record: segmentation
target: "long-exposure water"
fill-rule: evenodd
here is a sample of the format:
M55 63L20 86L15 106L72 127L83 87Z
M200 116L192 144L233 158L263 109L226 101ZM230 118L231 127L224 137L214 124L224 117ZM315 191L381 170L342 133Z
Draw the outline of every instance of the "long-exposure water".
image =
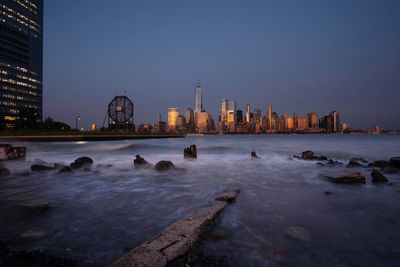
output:
M371 182L371 168L356 167L350 170L362 172L367 178L366 184L360 185L333 184L325 176L338 176L348 169L345 165L351 157L362 157L369 161L385 159L400 155L400 135L272 135L268 136L206 136L164 139L96 142L20 143L28 148L27 162L4 162L5 166L11 170L11 175L0 178L0 241L12 242L22 249L38 249L57 256L83 259L83 263L105 266L111 263L129 249L155 237L167 226L209 204L217 194L233 184L242 188L235 202L227 207L211 231L223 238L204 238L195 249L224 258L233 266L387 266L400 265L400 174L385 174L390 183L376 185ZM88 156L95 160L91 170L75 170L71 173L60 173L56 170L31 172L29 167L36 158L51 164L58 163L69 164L79 156ZM153 164L163 159L172 161L177 167L186 168L186 171L157 172L151 169L133 169L133 159L137 153ZM318 155L324 155L345 164L332 166L318 166L315 162L288 158L305 150L312 150ZM33 213L18 207L18 203L28 200L40 200L48 202L54 207L45 212ZM310 240L301 240L288 236L285 232L290 227L301 227ZM184 160L183 149L192 144L197 144L198 160ZM44 237L26 242L19 238L24 231L44 231ZM258 153L259 159L251 159L250 154L254 150ZM326 190L333 194L325 195Z

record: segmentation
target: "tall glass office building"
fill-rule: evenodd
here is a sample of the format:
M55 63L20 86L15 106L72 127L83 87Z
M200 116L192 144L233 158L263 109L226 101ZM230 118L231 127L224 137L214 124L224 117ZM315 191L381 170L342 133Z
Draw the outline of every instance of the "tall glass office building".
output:
M0 109L0 116L6 120L11 121L17 119L20 108L35 108L39 114L39 118L42 119L42 77L43 55L43 0L0 0L0 91L1 96Z

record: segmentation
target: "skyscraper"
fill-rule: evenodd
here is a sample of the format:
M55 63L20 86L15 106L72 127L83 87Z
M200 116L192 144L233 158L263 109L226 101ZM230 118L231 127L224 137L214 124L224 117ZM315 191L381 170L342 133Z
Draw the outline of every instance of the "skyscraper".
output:
M261 110L257 109L254 109L254 118L255 122L256 122L260 123L261 121Z
M43 0L38 0L34 1L30 0L19 1L11 0L2 0L0 6L0 94L1 98L0 105L0 117L8 121L12 121L16 119L21 108L34 108L38 111L39 119L42 119L42 89L43 41Z
M227 99L222 99L221 102L221 121L225 122L227 121L228 101Z
M272 118L272 109L271 105L268 105L268 130L272 130L272 123L273 125Z
M176 121L179 115L179 109L177 108L169 108L168 111L168 126L176 126Z
M317 128L318 126L318 117L317 113L313 112L309 113L307 115L309 122L309 127L312 128Z
M242 110L237 110L236 113L236 120L238 123L242 123L243 121L243 117Z
M201 112L203 107L202 96L202 88L199 83L199 80L197 86L196 84L195 93L195 108L194 112L196 113L200 113Z
M250 123L250 104L247 104L246 107L246 122L249 123Z
M231 112L236 113L236 106L237 106L235 101L231 100L232 101L229 101L228 109L228 113Z
M332 111L330 114L332 126L332 132L340 132L341 130L340 117L340 113L336 111Z

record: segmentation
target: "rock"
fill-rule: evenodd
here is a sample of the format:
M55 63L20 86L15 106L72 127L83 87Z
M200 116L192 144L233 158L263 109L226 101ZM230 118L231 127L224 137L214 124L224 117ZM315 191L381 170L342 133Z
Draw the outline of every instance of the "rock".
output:
M324 194L327 195L331 195L333 193L329 191L325 191Z
M372 181L375 182L383 182L383 183L388 181L388 179L381 173L377 170L375 169L373 169L371 173L372 178L373 177Z
M254 158L258 158L258 157L255 151L252 151L251 153L251 157Z
M368 164L368 167L374 167L383 168L390 167L390 166L389 162L382 160L377 160L379 161L375 161L372 163Z
M317 162L316 165L320 166L324 166L326 165L320 162Z
M392 157L389 161L390 166L396 168L400 168L400 157Z
M4 167L0 167L0 176L5 176L10 175L11 171L10 173L10 170Z
M37 158L33 160L33 164L45 165L49 164L45 161L41 159Z
M233 202L236 198L237 194L240 192L240 188L231 188L215 198L215 200L222 201Z
M148 166L149 164L146 160L139 155L136 155L136 158L134 160L134 166L137 167L144 166Z
M318 157L319 160L323 160L326 161L329 159L325 156L322 155Z
M45 165L37 164L35 164L31 166L31 170L34 171L39 171L52 170L53 168L54 167L50 167Z
M314 154L314 152L310 151L306 151L302 152L302 157L301 155L302 159L308 160L312 160L315 159Z
M368 163L369 162L364 159L360 157L356 157L351 159L352 160L364 163Z
M65 166L58 171L61 173L72 172L72 170L69 166Z
M54 163L54 168L57 169L61 169L65 167L67 165L65 165L61 163Z
M44 231L30 231L30 230L25 232L20 235L20 238L26 240L30 240L39 239L43 237L45 233Z
M391 174L398 173L399 171L399 169L395 168L386 168L384 171L384 173Z
M191 145L191 146L184 149L184 158L197 158L197 150L196 145Z
M342 165L342 163L341 162L330 159L329 159L327 164L330 165Z
M32 200L34 201L27 201L19 203L18 206L21 207L34 211L43 211L48 209L51 207L48 202L42 201L36 201Z
M91 165L93 164L93 160L91 158L87 157L81 157L77 159L72 163L70 165L71 168L80 168L86 165Z
M332 182L337 183L343 183L348 184L361 183L365 184L366 182L365 176L359 172L355 172L357 173L352 173L344 176L338 177L329 177Z
M302 241L308 242L311 240L309 232L304 228L303 227L295 226L289 226L284 232L285 235L293 239L296 239Z
M172 169L176 168L175 167L174 165L171 161L167 161L164 160L160 161L156 164L154 168L156 169L154 170L161 171L166 171Z
M349 168L354 167L362 167L362 165L357 161L353 159L352 158L346 166L347 168L351 167Z

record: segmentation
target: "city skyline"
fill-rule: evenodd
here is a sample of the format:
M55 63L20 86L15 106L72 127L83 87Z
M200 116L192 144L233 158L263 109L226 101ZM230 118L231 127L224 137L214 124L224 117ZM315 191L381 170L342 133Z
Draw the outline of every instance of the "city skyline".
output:
M89 1L81 3L78 10L74 4L61 1L46 1L44 11L44 116L50 116L73 125L76 113L81 116L80 125L88 129L93 122L100 126L108 103L118 92L127 91L127 95L135 104L135 124L156 122L158 112L166 119L168 107L177 107L182 111L193 104L193 90L199 78L203 88L203 104L216 120L222 98L234 99L245 113L243 106L248 103L264 112L266 102L275 107L277 113L297 113L303 116L312 111L322 114L338 109L354 128L371 128L377 125L389 129L400 128L396 115L400 113L400 109L396 99L400 98L400 81L396 70L400 69L400 43L398 10L400 5L397 1L375 2L338 1L328 4L309 1L287 5L282 3L229 1L190 3L175 1L155 5L150 3L123 1L115 3L104 1ZM204 20L192 20L196 14L204 14ZM111 19L104 22L105 13ZM95 5L97 12L90 12Z

